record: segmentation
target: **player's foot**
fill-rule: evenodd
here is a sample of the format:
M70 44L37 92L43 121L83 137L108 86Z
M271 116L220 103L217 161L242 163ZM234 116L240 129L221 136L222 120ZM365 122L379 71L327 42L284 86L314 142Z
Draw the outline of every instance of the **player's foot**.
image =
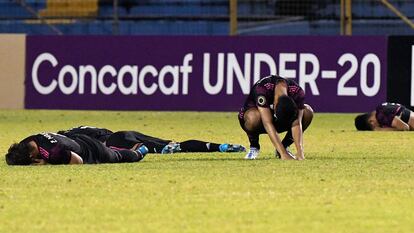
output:
M259 149L252 147L248 150L250 151L246 154L245 159L252 159L250 160L256 159L259 155Z
M147 147L144 145L141 146L137 149L135 150L143 159L149 151Z
M161 152L161 154L169 154L176 153L181 151L180 144L178 143L170 143L164 147Z
M222 143L219 147L220 152L242 152L246 151L245 147L241 145L237 144L233 144L224 143L223 145Z

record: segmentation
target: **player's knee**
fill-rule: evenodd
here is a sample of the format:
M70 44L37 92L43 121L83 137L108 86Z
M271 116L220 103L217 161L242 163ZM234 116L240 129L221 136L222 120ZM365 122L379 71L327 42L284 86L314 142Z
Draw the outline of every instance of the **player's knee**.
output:
M260 114L257 110L247 111L244 117L245 122L245 126L246 130L250 131L254 131L255 130L260 126L261 122Z
M302 124L303 130L306 130L311 123L313 119L314 112L311 106L306 104L305 105L304 112L302 120Z
M309 119L307 120L312 121L314 115L314 111L310 105L306 104L305 105L304 114L304 118Z

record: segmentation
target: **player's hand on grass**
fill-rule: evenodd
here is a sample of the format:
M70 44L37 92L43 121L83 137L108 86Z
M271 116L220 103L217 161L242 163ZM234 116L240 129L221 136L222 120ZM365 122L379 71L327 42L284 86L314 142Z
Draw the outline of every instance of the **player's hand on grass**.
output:
M296 158L296 156L288 150L286 148L285 152L287 153L279 153L276 149L275 152L276 158L284 160L295 160ZM284 154L285 155L281 155L283 154Z
M296 156L296 159L299 160L304 160L305 159L304 154L303 152L298 152Z
M305 159L304 156L296 156L296 159L299 160L304 160Z
M296 159L295 155L294 155L290 153L284 153L286 154L282 154L281 157L282 160L294 160Z
M287 150L284 151L286 152L280 153L276 150L276 157L283 160L295 160L296 158L294 154Z

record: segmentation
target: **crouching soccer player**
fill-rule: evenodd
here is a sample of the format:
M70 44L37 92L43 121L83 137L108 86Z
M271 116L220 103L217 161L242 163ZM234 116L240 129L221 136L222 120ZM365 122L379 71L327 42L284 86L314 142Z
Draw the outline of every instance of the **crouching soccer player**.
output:
M243 106L239 112L238 117L241 127L246 133L250 142L250 149L245 159L255 159L259 154L260 148L259 139L259 135L267 133L272 143L276 150L276 156L285 160L293 159L304 160L303 137L303 131L310 125L313 118L313 111L311 107L304 103L304 92L300 86L292 80L279 77L279 76L272 75L263 78L254 84ZM297 150L296 156L289 152L287 149L294 142ZM288 131L282 141L279 137L278 133Z
M359 130L387 131L405 131L414 130L414 116L413 112L408 109L404 106L400 104L394 103L386 103L379 104L374 111L358 115L355 119L355 127Z
M26 138L19 143L15 143L10 147L6 156L6 163L9 165L33 165L56 164L86 164L109 163L138 162L144 158L148 151L146 147L139 144L134 145L131 150L119 149L120 150L112 149L107 147L99 141L86 135L74 134L69 137L63 135L52 133L40 133Z
M198 140L188 140L180 142L175 142L172 140L167 140L154 137L135 131L123 131L113 132L109 129L86 126L82 126L63 131L59 131L58 133L69 136L73 134L84 134L97 139L104 143L111 148L132 148L134 145L139 144L145 145L148 149L149 153L158 153L165 154L181 152L241 152L246 150L242 145L225 143L220 144Z

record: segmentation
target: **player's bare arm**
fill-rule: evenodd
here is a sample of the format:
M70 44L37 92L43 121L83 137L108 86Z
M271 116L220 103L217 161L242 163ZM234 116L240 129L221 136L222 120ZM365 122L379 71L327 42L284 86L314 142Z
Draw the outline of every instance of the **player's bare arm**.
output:
M294 140L295 146L297 150L296 159L299 160L303 160L304 158L303 136L302 125L302 121L304 110L299 110L297 119L293 122L292 127L292 135Z
M391 124L391 127L382 127L377 124L378 125L373 125L372 128L373 131L409 131L410 129L409 125L404 122L399 118L401 117L394 117Z
M71 152L71 156L69 164L83 164L83 160L77 153L73 152Z
M271 110L268 108L258 107L259 112L261 117L262 123L272 143L276 149L281 155L281 158L287 160L292 158L293 157L289 156L286 150L283 146L275 128L272 121L272 117Z
M394 117L394 118L391 125L392 127L393 128L399 131L408 131L410 130L410 126L406 123L403 121L402 121L400 117Z

